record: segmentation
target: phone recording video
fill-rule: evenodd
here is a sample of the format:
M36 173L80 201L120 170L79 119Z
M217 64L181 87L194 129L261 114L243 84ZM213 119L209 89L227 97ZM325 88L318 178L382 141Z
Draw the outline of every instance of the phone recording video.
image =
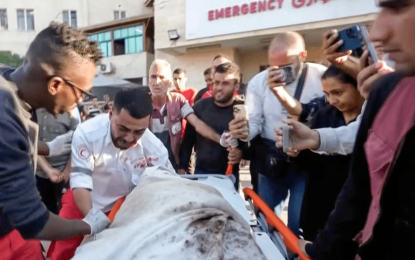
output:
M284 66L279 68L279 72L280 70L282 74L282 79L278 81L275 81L275 83L286 83L295 81L295 70L293 65L287 65L289 66Z
M366 47L369 53L371 59L374 63L379 61L375 48L372 42L370 41L368 31L365 25L361 24L362 25L355 25L343 29L338 32L339 36L338 39L343 41L344 43L339 47L338 52L345 52L351 50L353 51L354 56L360 57L363 53L363 47Z

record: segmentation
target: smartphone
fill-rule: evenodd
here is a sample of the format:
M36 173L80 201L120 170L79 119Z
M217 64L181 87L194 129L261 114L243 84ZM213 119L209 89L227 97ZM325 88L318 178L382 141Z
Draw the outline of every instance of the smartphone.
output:
M282 72L283 76L282 80L274 83L284 83L291 82L295 81L295 74L294 72L295 70L293 65L288 65L286 66L281 67L278 69Z
M234 118L244 118L247 120L249 120L249 118L246 105L243 103L244 104L239 103L239 104L237 103L233 106L233 110ZM243 139L240 140L247 143L249 140L249 129L247 126L244 130L245 135L246 133L247 138Z
M365 25L363 24L360 25L360 30L363 42L365 45L369 53L369 55L373 62L375 63L379 62L379 59L375 48L373 44L370 40L368 31Z
M289 126L286 124L284 124L282 128L283 132L283 152L287 153L288 152L289 152L290 143L290 139Z
M235 106L234 104L233 110L234 118L244 118L248 119L248 115L246 105L244 104L236 104Z
M339 40L343 40L344 43L339 47L338 52L345 52L351 50L356 50L363 47L363 45L360 31L360 27L356 25L352 25L354 26L348 27L343 29L338 32L339 36L338 38Z

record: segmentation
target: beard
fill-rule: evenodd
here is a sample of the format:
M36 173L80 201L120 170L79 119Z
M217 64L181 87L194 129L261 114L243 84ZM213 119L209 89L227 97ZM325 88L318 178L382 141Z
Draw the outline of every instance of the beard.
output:
M224 93L223 91L220 95L219 93L214 91L213 93L213 97L215 101L215 102L222 103L226 103L230 102L233 98L234 96L234 92Z
M122 150L126 150L130 148L134 143L135 142L128 142L126 141L122 138L116 138L114 139L113 137L113 142L116 147Z

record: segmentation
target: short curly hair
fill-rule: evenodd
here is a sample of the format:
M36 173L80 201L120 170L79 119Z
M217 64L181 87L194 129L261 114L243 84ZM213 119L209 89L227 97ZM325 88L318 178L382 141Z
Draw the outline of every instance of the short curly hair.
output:
M81 30L73 28L63 23L52 21L50 25L39 33L31 45L29 52L32 47L36 49L42 48L47 55L47 57L41 57L39 58L61 68L68 62L68 58L73 58L75 57L88 60L97 65L99 64L103 56L99 48L98 42L89 39L87 35Z

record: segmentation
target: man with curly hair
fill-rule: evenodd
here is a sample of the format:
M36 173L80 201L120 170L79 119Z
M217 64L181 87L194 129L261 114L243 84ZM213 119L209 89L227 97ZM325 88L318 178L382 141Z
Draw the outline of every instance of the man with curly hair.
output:
M50 26L40 32L31 44L22 64L18 69L5 71L0 78L0 206L0 245L1 259L7 260L34 259L43 259L39 240L26 240L28 239L56 240L97 233L104 229L109 223L105 215L101 212L91 210L83 220L67 220L50 213L42 203L35 184L36 154L51 155L51 147L45 143L39 144L39 152L37 148L38 125L30 120L34 111L39 108L43 108L55 115L70 111L87 96L92 87L96 66L100 61L102 55L96 42L91 42L83 32L63 24L52 22ZM60 150L52 146L53 150Z

